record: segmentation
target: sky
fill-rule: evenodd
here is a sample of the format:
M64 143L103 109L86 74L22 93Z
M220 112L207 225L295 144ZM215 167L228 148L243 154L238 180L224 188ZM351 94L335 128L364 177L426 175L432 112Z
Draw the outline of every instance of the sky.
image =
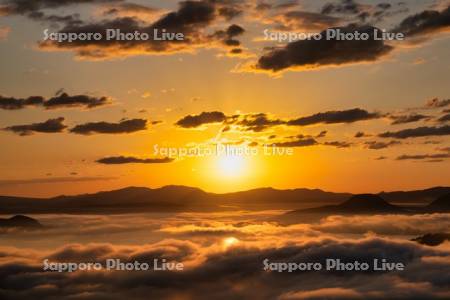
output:
M419 189L449 184L450 132L449 38L450 16L448 1L415 1L382 3L378 1L184 1L127 1L113 0L41 1L1 0L0 5L0 194L42 197L109 190L129 186L157 187L174 184L198 187L211 192L228 192L268 186L283 189L303 187L342 192L372 192ZM368 30L369 26L406 34L403 41L330 42L296 41L290 43L264 40L264 30L281 33L297 32L319 32L335 26L347 30ZM107 28L120 28L124 31L152 32L154 28L184 33L187 39L181 42L139 41L86 41L66 42L44 41L44 29L53 32L101 32ZM256 149L257 155L169 156L155 151L155 147L178 149L213 149L218 145L231 145L237 149ZM276 155L264 155L264 144L280 152Z

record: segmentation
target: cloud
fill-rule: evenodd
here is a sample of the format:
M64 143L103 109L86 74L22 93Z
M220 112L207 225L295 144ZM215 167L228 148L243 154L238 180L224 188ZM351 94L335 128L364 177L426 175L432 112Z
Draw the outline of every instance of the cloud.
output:
M289 30L320 31L330 27L339 25L341 19L335 17L313 12L295 10L293 11L283 12L269 18L261 21L266 22L270 22L277 27L275 28L277 29L286 31Z
M247 131L260 132L272 127L281 125L296 126L303 126L321 124L353 123L359 121L375 119L383 117L380 113L368 111L358 108L339 111L329 111L315 114L290 120L286 120L272 117L265 113L258 113L226 115L222 112L217 111L207 112L203 112L197 115L188 115L176 122L176 125L185 128L195 128L205 124L216 123L223 123L228 126L224 128L226 132L231 129L231 125L240 130ZM327 134L325 130L316 137L323 137Z
M299 70L314 69L326 66L333 66L364 62L373 62L388 54L394 47L385 45L383 41L373 39L374 31L379 29L369 26L358 26L350 25L345 27L336 27L343 33L351 33L356 31L369 34L370 38L366 40L359 41L355 40L326 40L326 30L319 34L323 37L319 40L301 40L292 42L281 48L275 48L267 53L260 57L252 71L264 71L277 72L290 69L295 70Z
M449 105L450 105L450 99L441 100L437 98L433 98L433 99L428 100L425 106L427 108L440 108L445 107Z
M132 119L128 120L125 120L118 123L98 122L92 122L78 125L69 130L71 132L77 134L89 135L97 133L108 134L115 134L130 133L145 130L147 124L147 120L143 119Z
M450 114L448 114L441 116L438 120L438 122L446 122L450 121Z
M394 132L386 132L379 134L379 137L388 138L393 138L402 139L418 137L435 136L439 136L450 135L450 126L446 125L441 127L421 127L410 129L406 129Z
M352 144L352 143L347 142L343 141L333 141L329 142L326 142L322 145L333 146L337 148L347 148L353 145Z
M367 137L367 136L364 132L360 131L356 133L355 133L354 137L357 138Z
M34 1L20 0L4 0L3 3L3 9L11 14L24 14L41 10L42 9L54 9L65 6L84 4L100 3L113 2L118 2L123 0L38 0Z
M217 111L213 111L211 112L203 112L198 115L189 115L177 121L176 124L177 126L185 128L195 128L200 126L204 124L216 123L220 123L224 121L225 121L226 117L224 113L222 112Z
M23 99L8 97L0 96L0 108L6 110L16 110L25 108L27 106L37 106L42 105L44 101L45 101L43 97L39 96L34 96Z
M117 156L113 157L107 157L97 160L98 163L105 164L122 164L137 163L148 164L169 163L174 161L174 159L168 157L164 158L142 158L126 156Z
M332 298L339 299L359 299L364 298L363 294L355 290L351 289L335 287L333 288L322 288L314 290L305 291L289 292L281 295L278 299L283 300L298 300L303 299L301 300L312 299L334 299Z
M390 124L393 125L395 125L409 123L415 122L423 120L427 120L430 119L430 116L428 116L420 114L412 114L408 115L391 115L388 117L394 121Z
M20 98L8 97L0 96L0 109L10 110L14 110L23 109L29 106L40 106L49 109L63 108L82 107L88 109L96 108L97 107L107 105L111 103L111 99L108 97L94 97L86 95L75 95L71 96L66 93L61 93L57 95L48 99L41 96L33 96L26 98Z
M312 229L317 230L323 233L344 234L365 234L369 232L381 235L419 235L431 232L445 232L450 224L450 214L427 214L405 215L388 215L354 216L332 216L322 219L318 224L312 225Z
M242 130L249 131L260 132L274 126L285 124L285 121L278 119L271 119L267 114L263 113L256 113L258 114L235 115L228 118L227 122L241 127Z
M377 160L384 160L388 158L385 156L380 156L374 159Z
M317 136L316 134L316 138L321 138L326 136L327 132L328 131L321 131Z
M120 4L115 4L104 8L103 14L107 16L134 17L138 17L145 20L148 18L152 18L156 15L160 14L162 12L160 9L139 4L135 3L118 3Z
M450 6L441 11L427 10L408 17L403 20L393 31L400 32L405 34L407 38L415 38L413 37L427 38L437 33L444 32L448 32L450 29Z
M126 40L109 39L95 40L78 40L69 42L44 41L38 44L40 49L50 51L74 51L77 57L82 59L97 60L139 55L161 55L173 53L188 52L192 53L198 48L212 48L225 49L222 40L213 34L208 34L205 29L216 21L225 18L222 14L225 7L239 7L232 1L213 1L204 0L200 1L180 1L177 10L164 15L150 24L133 17L121 16L88 23L76 24L67 24L58 33L83 33L87 32L98 33L105 37L107 29L114 28L125 34L137 32L148 34L149 40L140 39ZM154 30L162 32L163 28L168 33L180 33L184 34L184 40L155 40ZM235 36L237 32L228 32L230 33ZM236 42L235 38L230 40Z
M445 159L450 158L450 153L439 153L435 154L426 154L406 155L402 155L397 157L397 160L437 160L435 159L441 160Z
M93 97L85 95L78 95L70 96L66 93L62 93L61 95L53 97L44 102L43 104L45 108L50 109L65 107L77 107L94 108L99 106L103 106L112 103L108 97Z
M291 141L279 142L273 144L274 146L279 147L305 147L309 146L318 145L318 143L314 138L308 137L302 137L300 136L296 139Z
M385 142L381 141L369 141L365 143L368 149L376 150L383 149L387 148L393 145L396 145L401 144L400 142L396 141Z
M40 123L36 123L24 125L16 125L3 128L3 130L10 131L14 133L18 134L22 136L26 136L31 135L35 133L59 133L64 131L67 126L63 124L64 118L60 117L61 118L50 119L44 122Z
M237 47L241 44L239 40L235 39L235 37L242 35L245 31L245 29L238 25L234 24L232 24L225 30L220 30L215 32L213 36L223 41L221 42L227 46L236 47Z
M404 298L411 299L448 298L447 279L443 271L449 267L448 250L438 250L415 243L384 238L371 237L362 239L326 238L308 239L302 242L297 239L274 246L243 242L228 248L215 244L206 247L197 242L177 240L165 240L152 244L128 245L105 243L67 244L55 249L31 252L19 249L1 249L4 259L0 265L0 272L3 277L0 286L0 297L7 299L60 299L79 298L98 299L175 299L181 296L190 299L283 299L301 296L328 298L335 296L342 298L357 296L361 298ZM49 257L52 262L101 262L110 257L119 259L123 262L152 262L154 258L185 263L185 270L177 272L171 271L115 272L78 271L74 273L42 272L42 260ZM389 262L403 263L407 269L403 272L344 272L332 272L322 271L283 273L263 271L263 262L265 258L272 262L324 262L329 258L338 258L344 263L356 261L373 264L374 259L387 258Z
M115 2L119 2L123 0L76 0L72 1L68 0L63 0L59 1L53 0L38 0L34 1L18 0L4 0L2 4L0 4L0 15L20 15L25 16L32 20L42 22L50 22L52 25L63 24L76 26L82 24L78 13L63 16L52 14L47 14L47 10L53 10L66 7L67 6L74 6L84 4L98 4Z
M30 179L12 180L0 180L0 185L1 187L17 185L38 184L46 184L63 183L78 182L101 181L112 180L117 178L114 177L54 177L50 178L34 178Z
M331 14L347 14L356 15L362 12L362 11L364 7L356 2L352 0L340 0L342 1L338 1L335 3L328 3L323 6L321 10L321 13L326 15Z
M365 110L358 108L340 111L326 111L328 112L314 114L306 117L303 117L288 121L286 125L297 126L304 126L323 123L327 124L346 123L351 123L359 121L375 119L383 116L378 113L370 113Z

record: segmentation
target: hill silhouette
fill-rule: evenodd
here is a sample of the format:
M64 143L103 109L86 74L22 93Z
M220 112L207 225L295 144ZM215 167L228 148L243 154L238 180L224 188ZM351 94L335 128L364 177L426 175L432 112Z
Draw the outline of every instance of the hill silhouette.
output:
M284 222L313 221L329 215L346 215L369 214L396 214L407 213L406 209L389 203L379 196L374 194L359 194L351 197L343 203L336 205L330 205L307 209L296 210L288 212L280 217L280 221Z
M0 219L0 228L20 228L33 229L42 228L43 226L36 220L32 218L26 216L20 215L16 215L12 217L7 219Z
M450 193L448 194L446 194L439 197L434 201L427 206L427 208L429 211L436 212L449 212L450 210Z
M352 197L343 203L336 206L337 210L341 210L342 212L353 213L386 213L399 212L403 211L403 209L395 205L390 204L378 195L372 194L359 194Z
M328 192L318 189L297 189L281 190L270 188L262 188L239 192L221 194L209 193L197 188L182 186L171 185L154 189L143 187L128 187L117 190L71 196L60 196L46 199L4 196L0 196L0 214L7 214L70 213L79 214L87 213L102 214L153 212L181 212L235 210L293 210L303 213L329 214L334 213L346 214L363 213L402 213L404 208L394 205L379 195L369 194L353 195L349 193L338 193ZM447 188L440 188L426 189L422 192L412 190L409 202L413 203L423 199L427 199L424 205L429 203L430 195L434 195L439 191L443 193L439 197L446 195ZM447 197L429 205L428 211L449 211ZM392 192L396 195L401 194L403 198L409 192ZM298 209L306 207L317 207L304 211ZM381 193L389 198L390 193ZM420 195L419 200L415 199L415 195Z
M233 210L294 209L302 206L306 203L310 205L329 203L338 203L349 197L352 194L327 192L316 189L304 189L278 190L270 188L264 188L232 193L222 194L208 193L197 188L171 185L155 189L140 187L129 187L117 190L71 196L60 196L46 199L0 196L0 213L6 214L53 213L107 213L162 212L203 211Z

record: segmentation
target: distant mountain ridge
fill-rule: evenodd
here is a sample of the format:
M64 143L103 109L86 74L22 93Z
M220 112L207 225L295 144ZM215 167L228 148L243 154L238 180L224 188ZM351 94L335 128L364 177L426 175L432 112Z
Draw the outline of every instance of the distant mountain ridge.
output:
M277 217L277 221L286 223L307 222L318 220L321 218L331 215L364 215L387 214L408 214L431 213L446 213L450 212L450 194L440 196L439 198L427 205L410 207L406 206L400 206L391 204L384 200L381 196L373 194L359 194L351 197L346 201L337 205L330 205L307 209L294 210Z
M262 188L239 192L221 194L209 193L197 188L182 186L171 185L154 189L143 187L128 187L117 190L71 196L61 196L44 199L20 197L0 196L0 214L62 213L94 213L98 214L150 212L216 211L229 209L238 210L254 210L271 209L294 210L304 207L315 207L328 204L342 204L341 210L346 205L352 206L352 200L346 204L342 203L354 196L349 193L336 193L323 191L319 189L300 189L279 190L271 188ZM390 199L409 200L405 202L426 204L432 200L450 193L450 187L438 187L420 191L381 193L383 201L388 201L383 206L391 205ZM407 197L408 193L412 196Z

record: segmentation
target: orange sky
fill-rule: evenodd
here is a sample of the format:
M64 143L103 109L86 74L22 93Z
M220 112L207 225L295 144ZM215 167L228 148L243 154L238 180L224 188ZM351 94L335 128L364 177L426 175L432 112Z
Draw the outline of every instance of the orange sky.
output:
M63 116L65 129L55 133L32 132L25 137L12 130L3 130L0 134L0 194L38 196L81 193L112 189L131 185L155 187L171 184L194 186L213 192L226 192L268 186L279 188L305 187L348 192L376 192L384 190L416 189L449 184L450 173L448 133L404 138L378 136L383 133L426 127L444 131L449 122L439 120L450 107L443 104L449 96L448 76L450 71L448 27L437 28L418 36L420 41L412 44L407 41L392 43L393 50L374 59L339 63L319 63L306 72L299 64L275 72L256 67L259 58L269 51L263 47L277 45L272 42L262 41L264 29L279 30L279 23L287 26L283 30L312 31L311 24L325 30L328 25L309 20L286 19L291 11L320 13L320 4L303 1L292 7L257 10L251 0L240 7L244 12L230 19L218 14L220 7L213 7L212 18L200 24L179 26L191 34L192 43L181 49L171 45L162 51L134 45L124 50L120 44L106 47L97 45L83 46L39 47L44 28L51 28L48 21L38 22L28 17L27 12L16 12L0 18L0 54L2 58L0 73L0 97L19 99L40 95L46 100L61 95L61 89L69 95L88 95L95 98L107 97L109 104L92 108L63 106L56 108L29 106L18 109L0 109L0 127L35 124ZM166 163L144 163L104 164L97 161L105 157L163 158L154 154L154 147L212 147L216 143L237 143L242 147L256 142L259 154L236 159L213 156L207 157L173 157L174 161ZM174 1L152 1L151 6L157 9L155 14L142 9L138 12L119 7L120 15L106 16L101 13L114 3L70 6L71 10L80 12L84 23L100 23L100 18L113 19L127 15L148 25L163 19L170 10L182 14L182 7ZM96 122L119 123L127 119L142 119L147 121L147 128L126 133L105 133L79 134L69 131L77 125ZM320 121L297 126L290 125L289 121L324 113L326 119L330 112L345 112L357 108L377 117L335 122ZM392 28L409 16L427 9L444 10L443 4L431 6L435 1L423 1L422 5L410 4L407 11L386 16L383 20L372 23L380 28ZM279 148L293 150L293 155L268 156L263 154L262 144L279 144L299 140L314 139L314 145ZM226 119L188 128L175 124L186 117L214 111L223 113ZM230 56L231 49L222 39L231 24L238 24L245 32L228 38L238 40L242 55ZM277 120L277 124L256 131L244 124L252 114L264 113L267 120ZM422 119L395 125L395 116L425 115ZM338 25L345 26L354 17L335 15ZM81 54L80 50L106 53L100 59ZM53 14L62 16L72 11L65 7L50 9ZM435 98L442 106L426 106L427 101ZM365 10L371 8L377 2L367 1ZM365 132L365 137L355 138L356 132ZM404 155L417 157L401 159ZM250 71L243 66L254 66Z

